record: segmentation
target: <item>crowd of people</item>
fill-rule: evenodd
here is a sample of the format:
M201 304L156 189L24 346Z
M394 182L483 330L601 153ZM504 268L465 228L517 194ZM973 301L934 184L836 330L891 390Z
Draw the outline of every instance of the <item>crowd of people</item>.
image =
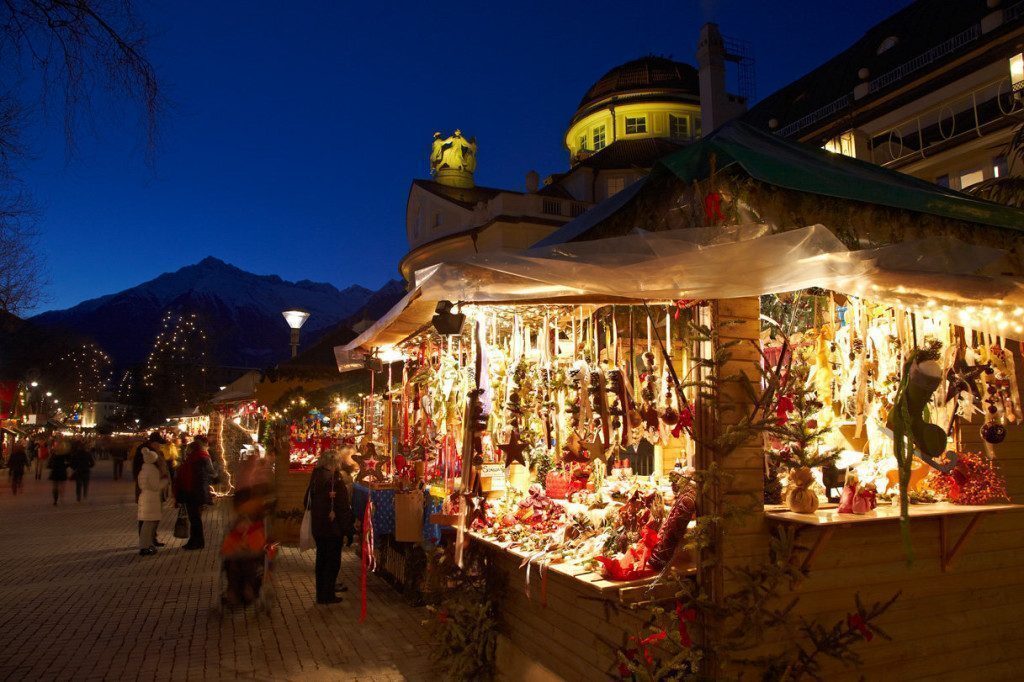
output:
M206 543L202 509L213 504L213 487L220 481L211 457L207 435L188 436L184 433L152 431L140 443L100 436L85 437L43 433L22 437L9 443L5 456L12 494L21 494L26 473L34 471L36 479L48 478L52 485L52 504L57 507L65 497L67 481L74 480L76 501L88 500L91 473L99 460L111 460L114 481L123 480L128 459L135 490L139 555L152 556L165 544L157 532L167 509L179 508L176 535L183 529L188 536L182 550L204 550ZM337 585L343 547L353 543L354 529L351 497L354 469L351 448L322 452L310 476L304 501L315 546L316 604L336 604L347 587ZM239 605L252 604L260 591L267 548L266 516L272 504L272 487L268 468L259 453L240 460L233 485L233 516L221 547L228 586L224 602Z

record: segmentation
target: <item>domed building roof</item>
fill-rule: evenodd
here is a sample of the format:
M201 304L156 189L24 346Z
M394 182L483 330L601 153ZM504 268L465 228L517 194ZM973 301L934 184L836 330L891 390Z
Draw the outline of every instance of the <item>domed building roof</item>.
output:
M657 94L657 99L663 99L667 95L674 99L684 99L688 101L699 101L699 79L697 69L691 65L656 56L646 56L620 65L610 70L591 86L581 100L574 120L584 115L611 98L618 100L635 100Z

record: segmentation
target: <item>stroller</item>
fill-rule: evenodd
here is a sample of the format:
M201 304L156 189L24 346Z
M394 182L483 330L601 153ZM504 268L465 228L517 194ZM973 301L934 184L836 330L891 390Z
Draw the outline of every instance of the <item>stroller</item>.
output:
M278 543L269 541L268 523L269 512L272 505L262 490L249 488L235 491L235 518L222 543L223 571L226 578L226 588L221 600L223 606L243 608L252 605L264 612L269 612L274 602L273 577L273 563L278 551Z

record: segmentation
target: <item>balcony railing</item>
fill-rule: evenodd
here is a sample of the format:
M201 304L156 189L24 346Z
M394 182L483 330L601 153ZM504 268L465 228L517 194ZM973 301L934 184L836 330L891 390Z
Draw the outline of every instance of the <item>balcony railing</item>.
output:
M924 158L968 137L983 137L994 126L1021 109L1021 102L1012 94L1009 76L990 82L965 94L959 95L873 135L870 140L871 159L874 163L887 166L900 165L915 157Z

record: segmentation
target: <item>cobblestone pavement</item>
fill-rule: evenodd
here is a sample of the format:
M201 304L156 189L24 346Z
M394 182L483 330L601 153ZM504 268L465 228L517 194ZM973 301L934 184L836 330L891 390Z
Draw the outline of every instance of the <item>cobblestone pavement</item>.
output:
M52 506L49 481L35 481L29 471L24 492L15 498L11 493L6 470L0 471L0 680L181 680L252 679L375 680L430 679L429 641L420 623L425 611L409 607L383 580L370 575L367 622L358 624L358 562L349 548L344 551L340 581L350 588L342 604L314 606L313 553L284 548L274 566L278 601L269 614L220 610L221 582L218 549L224 523L217 508L207 513L207 549L191 553L178 549L183 542L172 537L174 511L167 511L159 535L168 545L151 558L138 555L133 486L131 481L112 482L109 462L100 461L94 472L89 501L75 502L73 481L59 506Z

